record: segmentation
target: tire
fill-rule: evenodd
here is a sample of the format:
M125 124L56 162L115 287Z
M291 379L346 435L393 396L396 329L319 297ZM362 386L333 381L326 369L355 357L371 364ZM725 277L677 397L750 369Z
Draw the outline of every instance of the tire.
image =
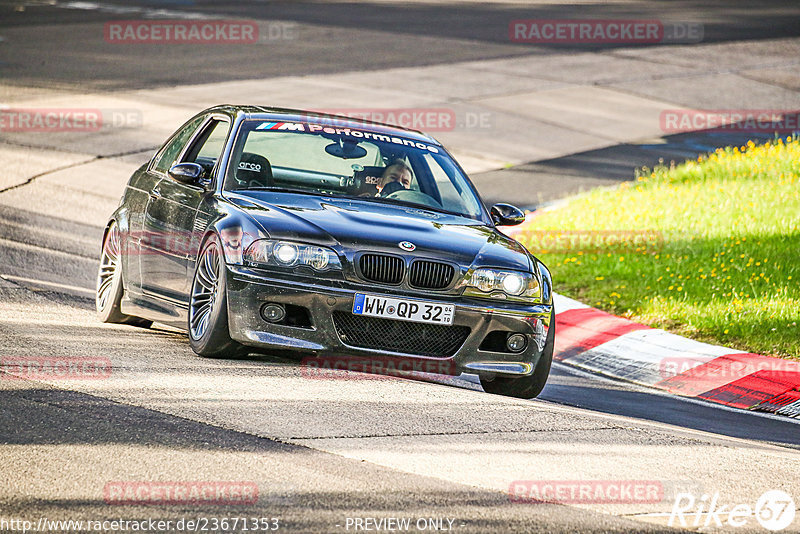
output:
M231 339L229 332L225 267L220 241L216 234L212 234L204 242L201 248L192 282L189 300L188 327L190 345L193 351L202 357L217 358L234 358L246 355L249 349Z
M481 375L480 382L485 392L495 394L525 399L533 399L539 395L547 382L553 358L555 331L555 314L551 311L549 327L544 349L532 375L516 378L495 376L491 378Z
M107 323L127 324L147 328L151 326L152 322L141 318L123 314L120 310L120 304L123 294L123 278L121 260L121 240L119 230L116 222L112 222L104 238L96 285L96 310L101 321Z

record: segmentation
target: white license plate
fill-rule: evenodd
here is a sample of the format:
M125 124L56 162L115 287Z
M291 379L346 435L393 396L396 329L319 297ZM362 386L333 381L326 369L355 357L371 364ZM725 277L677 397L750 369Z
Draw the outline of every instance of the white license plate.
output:
M425 301L378 296L365 294L355 294L353 309L353 314L415 322L448 325L452 325L454 314L454 305Z

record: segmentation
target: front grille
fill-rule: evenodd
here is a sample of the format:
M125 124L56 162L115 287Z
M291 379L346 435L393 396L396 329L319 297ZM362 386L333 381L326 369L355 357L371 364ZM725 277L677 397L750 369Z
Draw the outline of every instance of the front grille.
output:
M402 281L405 269L405 263L403 259L395 256L382 255L376 254L363 254L359 260L359 266L362 276L367 280L380 283L389 284L398 284Z
M443 263L430 261L418 260L412 263L410 272L409 283L412 287L424 289L442 289L448 286L452 280L455 270L453 266Z
M336 331L343 343L354 347L436 357L448 357L454 355L463 344L470 333L469 327L456 325L452 326L417 323L356 315L351 313L337 311L332 314Z

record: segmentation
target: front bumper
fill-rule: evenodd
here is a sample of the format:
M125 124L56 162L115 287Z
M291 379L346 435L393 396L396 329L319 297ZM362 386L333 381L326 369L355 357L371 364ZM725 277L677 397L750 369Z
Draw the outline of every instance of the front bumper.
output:
M229 264L226 269L229 326L231 338L243 344L264 349L288 349L309 352L325 359L338 356L368 359L392 358L424 363L424 367L440 373L457 375L463 372L487 374L528 375L532 373L542 353L550 324L552 304L526 305L508 302L493 302L427 293L411 296L392 293L385 288L341 282L339 287L314 283L313 279L297 279L271 278L267 272ZM338 335L333 319L333 311L352 313L354 295L358 292L455 304L454 324L469 327L470 333L454 355L444 357L426 356L356 347L344 343ZM260 308L267 302L302 306L310 312L312 327L306 328L269 323L260 316ZM528 342L526 348L518 353L483 350L479 348L489 333L495 331L517 332L526 335Z

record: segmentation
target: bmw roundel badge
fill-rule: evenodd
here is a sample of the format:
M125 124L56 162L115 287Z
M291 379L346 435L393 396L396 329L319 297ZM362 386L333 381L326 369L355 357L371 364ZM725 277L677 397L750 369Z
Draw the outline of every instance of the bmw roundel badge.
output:
M412 243L408 241L403 241L398 244L400 248L406 251L412 251L416 249L416 246Z

